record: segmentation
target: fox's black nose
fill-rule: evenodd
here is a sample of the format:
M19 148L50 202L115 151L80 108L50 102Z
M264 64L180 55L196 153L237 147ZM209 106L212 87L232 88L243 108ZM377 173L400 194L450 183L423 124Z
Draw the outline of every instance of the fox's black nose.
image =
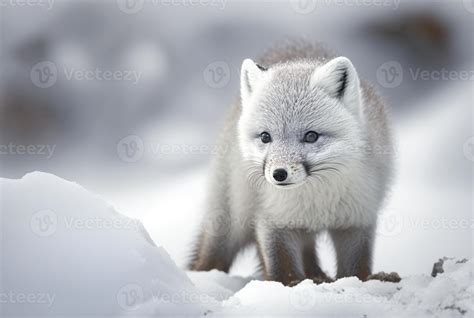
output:
M287 173L285 169L275 169L273 173L273 177L276 181L281 182L287 179Z

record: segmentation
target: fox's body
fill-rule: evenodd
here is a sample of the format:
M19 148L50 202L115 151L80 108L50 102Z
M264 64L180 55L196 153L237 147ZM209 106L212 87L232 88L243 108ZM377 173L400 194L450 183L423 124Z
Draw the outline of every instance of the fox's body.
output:
M315 249L315 236L322 231L328 230L334 242L337 255L338 277L355 275L365 280L371 272L372 245L377 216L389 183L392 162L391 143L383 105L372 89L360 81L350 61L345 58L334 58L318 46L300 43L275 49L266 54L257 64L250 60L243 61L241 78L241 102L235 105L219 139L220 149L226 149L213 163L207 208L191 266L195 270L208 270L216 268L227 272L237 252L249 244L256 243L265 277L288 284L306 278L323 278L324 274L318 266Z

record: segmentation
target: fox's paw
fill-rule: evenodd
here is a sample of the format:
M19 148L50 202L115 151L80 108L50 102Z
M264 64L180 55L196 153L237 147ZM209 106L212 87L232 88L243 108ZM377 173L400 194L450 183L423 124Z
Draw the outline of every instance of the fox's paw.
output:
M288 283L287 286L289 287L293 287L297 285L303 281L304 280L306 279L296 279L298 280L294 280Z
M383 272L379 272L379 273L372 274L368 276L366 280L377 280L385 282L390 282L397 283L401 281L401 279L398 273L394 272L388 273Z
M317 285L324 283L331 283L335 281L333 279L329 277L324 275L325 276L320 276L309 278L308 279L312 280L314 284L318 284ZM299 279L301 280L296 280L292 281L287 285L290 287L292 287L298 285L298 284L307 279Z
M322 275L318 275L311 278L314 283L316 284L327 283L331 283L335 281L335 280L328 276L324 273L320 274Z

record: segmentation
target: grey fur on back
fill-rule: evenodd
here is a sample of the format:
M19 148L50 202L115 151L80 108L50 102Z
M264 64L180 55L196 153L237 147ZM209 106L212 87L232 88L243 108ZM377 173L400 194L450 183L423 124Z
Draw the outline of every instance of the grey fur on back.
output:
M264 66L268 66L293 60L313 60L326 61L332 58L336 57L335 53L325 47L322 43L314 42L309 42L299 39L301 40L288 40L278 43L273 47L269 49L261 56L256 60Z

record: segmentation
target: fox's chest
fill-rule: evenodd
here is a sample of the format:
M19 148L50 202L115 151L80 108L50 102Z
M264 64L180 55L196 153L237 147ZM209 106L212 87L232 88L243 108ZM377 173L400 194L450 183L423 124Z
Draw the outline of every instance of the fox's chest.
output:
M301 189L302 191L290 193L282 193L268 197L264 202L264 214L280 227L307 229L317 231L332 228L367 225L375 222L375 215L371 213L370 209L364 206L363 198L351 191L344 191L344 189L329 189L318 191Z

